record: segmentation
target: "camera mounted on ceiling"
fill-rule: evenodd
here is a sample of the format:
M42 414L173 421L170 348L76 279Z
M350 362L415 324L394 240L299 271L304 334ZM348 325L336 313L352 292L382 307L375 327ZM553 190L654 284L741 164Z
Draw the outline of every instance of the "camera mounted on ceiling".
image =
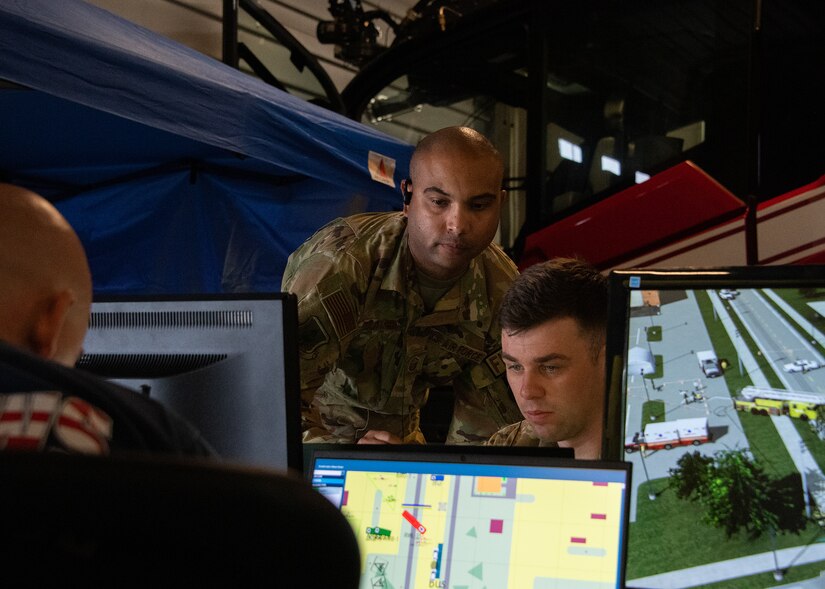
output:
M335 45L334 54L336 58L360 67L382 52L386 48L377 44L378 30L372 22L376 19L383 19L393 31L397 30L397 25L386 11L380 10L364 11L360 0L329 0L329 11L335 20L319 21L316 30L316 35L320 43Z

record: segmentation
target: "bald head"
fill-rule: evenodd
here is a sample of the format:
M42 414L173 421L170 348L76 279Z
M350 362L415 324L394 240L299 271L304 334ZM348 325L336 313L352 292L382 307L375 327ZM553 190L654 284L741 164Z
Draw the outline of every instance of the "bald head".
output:
M502 188L503 165L499 153L486 138L475 130L464 127L448 127L428 135L417 146L410 164L410 178L402 183L409 250L418 273L435 280L446 281L456 280L467 270L474 259L489 247L497 231L506 195Z
M92 291L90 272L81 242L69 224L49 202L33 192L7 184L0 184L0 339L42 356L72 366L80 353L88 322Z
M426 136L418 143L411 159L410 168L411 176L415 179L417 170L425 156L450 156L468 160L484 161L495 170L500 184L503 177L503 161L501 155L491 142L483 135L474 129L467 127L454 126L441 129Z

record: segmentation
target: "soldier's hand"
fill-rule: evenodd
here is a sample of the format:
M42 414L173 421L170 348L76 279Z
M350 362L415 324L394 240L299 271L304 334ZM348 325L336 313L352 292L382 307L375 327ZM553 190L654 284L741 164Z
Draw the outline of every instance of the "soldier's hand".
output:
M397 436L387 431L379 430L369 430L363 437L358 440L357 444L401 444L402 440Z

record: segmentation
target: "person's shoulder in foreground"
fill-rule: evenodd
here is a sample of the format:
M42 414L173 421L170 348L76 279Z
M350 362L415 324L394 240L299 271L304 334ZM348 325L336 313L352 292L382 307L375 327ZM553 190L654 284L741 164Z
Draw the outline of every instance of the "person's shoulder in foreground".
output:
M502 353L509 383L525 420L495 433L487 443L493 445L531 445L556 443L561 447L572 447L577 458L596 459L600 457L602 441L605 381L604 350L607 326L607 279L592 266L579 259L557 258L527 268L513 283L505 295L501 307Z
M0 355L0 451L51 450L96 454L143 451L205 456L215 454L194 428L152 400L73 368L79 356L88 324L92 293L91 276L83 247L69 224L49 202L33 192L8 184L0 184Z
M0 420L4 425L0 440L0 451L59 451L103 456L124 453L145 452L185 456L213 456L214 451L193 426L148 397L81 371L42 358L0 341Z

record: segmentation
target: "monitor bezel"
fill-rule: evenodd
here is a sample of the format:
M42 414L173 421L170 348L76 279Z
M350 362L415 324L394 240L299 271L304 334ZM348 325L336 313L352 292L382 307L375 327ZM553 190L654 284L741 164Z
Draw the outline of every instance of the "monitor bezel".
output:
M493 464L505 457L514 464L534 465L545 466L549 460L554 464L558 461L574 460L573 448L544 447L426 444L428 445L401 444L371 445L324 443L307 443L303 445L304 471L307 479L311 481L315 458L341 457L346 456L353 459L396 460L425 462L430 461L464 463Z

